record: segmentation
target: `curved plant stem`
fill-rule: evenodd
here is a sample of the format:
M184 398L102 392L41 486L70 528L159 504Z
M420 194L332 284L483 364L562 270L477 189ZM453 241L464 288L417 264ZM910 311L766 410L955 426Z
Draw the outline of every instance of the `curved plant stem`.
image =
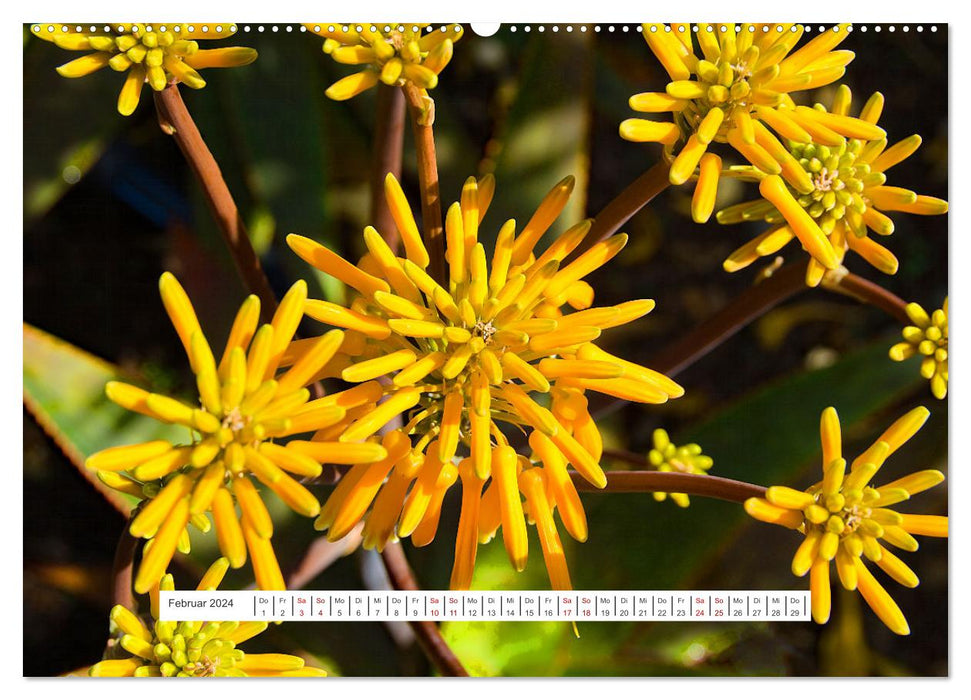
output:
M567 260L571 260L584 252L596 243L612 235L642 208L669 186L669 165L662 160L649 169L630 184L595 216L590 231Z
M905 325L911 325L911 321L906 312L906 302L896 295L877 284L852 273L847 272L841 276L835 277L833 282L829 283L825 277L822 285L828 289L848 295L882 310L894 317Z
M434 120L434 104L421 90L410 83L406 83L401 89L404 95L411 121L416 148L419 182L421 191L422 227L424 234L424 240L430 259L430 274L438 283L446 285L445 246L436 152L432 125Z
M392 250L396 252L400 242L399 233L390 212L384 193L385 178L390 172L396 179L401 180L401 170L405 113L404 96L401 90L379 82L377 98L375 136L372 160L371 182L370 223L382 236Z
M160 92L153 91L160 124L163 130L175 139L202 188L209 206L232 256L238 272L246 287L261 299L261 316L268 322L277 308L277 301L249 238L235 203L217 164L186 107L176 84L171 84Z
M437 625L431 621L411 621L409 622L424 653L443 676L468 676L469 674L443 638ZM390 542L385 547L381 556L393 589L402 591L419 590L419 588L400 544L395 542Z
M613 493L641 493L652 492L685 493L691 495L715 498L738 503L742 503L749 498L764 496L766 488L755 484L704 474L691 474L675 472L661 472L649 470L637 471L606 471L607 485L604 489L598 489L584 479L578 474L571 472L571 476L578 491ZM608 458L617 459L639 466L647 466L646 460L627 451L605 450L603 455Z
M135 611L135 601L133 591L133 579L134 559L137 549L138 539L131 535L129 531L131 520L129 517L126 521L115 551L112 570L112 605L123 605L131 611Z
M773 308L806 288L804 280L807 262L799 262L785 266L760 283L745 290L722 309L673 343L664 348L647 363L649 367L670 376L677 374L730 338L747 325Z

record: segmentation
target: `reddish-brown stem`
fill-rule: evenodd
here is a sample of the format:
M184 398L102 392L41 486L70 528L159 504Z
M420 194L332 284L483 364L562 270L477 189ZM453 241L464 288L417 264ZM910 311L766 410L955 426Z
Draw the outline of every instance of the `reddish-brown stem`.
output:
M675 375L720 345L750 323L805 288L806 261L785 266L760 283L745 290L722 309L671 344L664 348L647 363L649 367L670 376Z
M392 250L396 251L400 241L399 233L393 219L384 194L385 179L389 173L400 181L401 172L405 111L404 96L400 89L379 83L377 96L376 121L372 161L371 184L370 223L382 236Z
M705 474L694 474L639 470L637 471L606 471L607 483L605 489L598 489L577 473L571 472L571 476L578 491L612 493L639 493L656 492L679 493L720 499L740 503L752 497L764 497L766 488L758 485ZM623 461L638 467L647 467L648 463L643 457L626 451L608 449L604 451L604 458Z
M824 277L823 286L837 292L843 293L865 303L881 309L897 319L905 325L910 325L911 321L906 312L906 302L896 295L877 284L852 273L847 272L829 285Z
M122 605L130 610L135 612L135 601L133 591L133 581L134 559L137 549L138 539L132 535L128 529L132 520L128 519L125 523L123 530L116 547L112 570L112 605Z
M424 653L443 676L469 676L468 672L445 641L437 625L431 621L411 621L409 622ZM382 560L393 588L401 591L420 590L416 581L400 543L388 543L382 553Z
M660 161L640 176L629 185L596 215L590 230L585 238L569 258L571 260L584 252L596 243L612 235L642 208L669 186L669 166L665 161Z
M416 149L419 181L421 192L422 226L424 234L424 242L430 258L430 275L441 284L445 284L446 278L444 231L439 186L439 180L435 145L432 124L434 120L434 107L429 104L429 99L422 90L407 82L401 89L404 95L411 121Z
M245 286L261 299L261 316L268 321L276 310L277 301L252 245L235 203L217 164L186 107L176 84L172 84L159 92L154 92L156 106L163 131L173 136L184 155L204 192L207 201Z

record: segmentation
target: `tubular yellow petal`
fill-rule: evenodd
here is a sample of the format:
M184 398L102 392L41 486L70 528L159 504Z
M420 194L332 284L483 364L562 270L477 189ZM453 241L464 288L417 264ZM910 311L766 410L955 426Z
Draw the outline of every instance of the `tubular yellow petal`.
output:
M393 384L398 388L413 385L444 365L446 357L444 353L435 351L426 355L409 366L404 368L395 375L393 379Z
M927 515L905 514L900 514L903 519L900 526L905 532L915 535L929 536L934 537L948 537L948 518L945 516Z
M273 326L266 324L259 328L255 334L248 354L245 374L246 378L246 394L251 394L243 404L252 404L253 400L252 395L263 382L270 361L273 345L274 330ZM274 384L274 392L277 386Z
M122 605L115 605L111 610L109 616L111 620L124 633L138 638L149 643L153 638L152 634L141 619Z
M909 588L916 588L919 584L919 579L913 570L891 552L885 548L881 546L881 557L876 562L879 567L896 581L902 585Z
M881 140L887 136L885 130L865 120L830 113L802 106L797 106L796 110L816 120L824 126L845 137L871 141Z
M419 472L415 483L404 504L397 530L399 537L407 537L412 534L419 524L429 505L437 483L445 465L438 458L439 441L434 441L429 444L424 463Z
M811 608L813 620L819 624L825 624L830 616L831 607L830 562L825 559L818 559L812 565L810 572Z
M273 533L273 523L264 503L257 490L247 476L232 479L232 486L243 517L249 522L251 527L263 538L270 538Z
M792 529L796 529L802 525L804 521L803 515L800 511L782 508L775 506L761 498L748 498L743 505L749 515L758 520L769 523L776 524Z
M344 333L338 330L332 330L320 337L314 344L278 381L278 393L283 394L295 391L305 386L310 380L334 355L341 346L344 340ZM274 335L274 346L279 336ZM301 314L303 305L301 300Z
M900 204L893 208L887 207L880 207L886 210L897 211L919 215L940 215L946 213L949 207L948 203L944 200L934 197L922 195L918 195L916 201L911 204Z
M225 464L221 461L216 461L208 466L202 476L196 480L190 499L190 515L199 515L209 510L216 492L224 484L226 472Z
M925 407L920 406L913 409L893 423L880 437L877 442L886 442L889 448L888 454L892 454L897 450L915 434L919 431L931 414Z
M448 463L443 466L433 490L427 507L418 525L411 535L411 541L417 547L425 546L433 541L437 531L441 515L442 504L447 491L456 481L458 477L458 470L453 464Z
M812 218L791 195L780 177L770 176L762 180L759 186L761 194L775 205L808 252L827 269L835 269L839 263L832 245Z
M156 584L163 575L174 553L180 536L189 519L188 504L189 499L183 496L175 505L159 528L143 556L134 583L134 590L138 593L147 593L150 587Z
M944 481L944 475L939 471L930 469L916 472L907 476L880 487L881 494L885 491L891 489L902 489L913 495L931 488Z
M370 465L361 465L354 468L359 471L359 476L346 494L340 494L335 490L325 507L325 511L331 501L340 497L333 514L326 517L333 523L323 523L318 519L317 528L324 524L329 526L328 538L333 541L344 537L364 516L395 463L404 458L410 448L410 440L398 430L385 436L383 443L388 453L388 457L381 461Z
M201 328L191 303L184 290L172 273L166 272L161 275L159 283L160 295L165 309L185 349L187 356L191 357L191 338L194 332L201 332Z
M782 166L767 149L757 142L753 143L747 143L739 129L734 129L729 131L727 136L728 142L754 166L771 176L782 172Z
M386 321L381 318L365 315L330 302L319 300L307 300L305 307L305 313L309 316L324 323L360 332L369 337L379 340L385 339L392 333Z
M346 443L353 443L371 436L396 416L403 413L417 404L421 397L421 391L410 387L398 390L372 411L352 424L340 437L340 441Z
M173 449L157 457L150 459L131 470L134 477L141 481L153 481L164 477L176 470L188 464L193 450L192 445Z
M224 557L220 557L208 568L199 583L196 590L202 591L209 590L215 590L221 583L229 567L229 563L228 559Z
M651 31L645 26L643 34L651 50L661 63L673 81L684 81L690 77L690 73L682 57L689 53L684 45L672 34L662 31Z
M501 362L504 369L504 377L508 379L517 378L524 382L524 384L532 390L543 392L548 392L550 388L549 381L537 368L523 360L513 352L506 352L503 356Z
M343 370L342 377L345 381L358 383L377 378L413 364L417 358L416 354L410 350L401 350L392 353L351 365Z
M497 395L509 402L517 414L523 421L544 433L551 435L559 430L560 426L549 410L537 404L518 386L510 383L504 383Z
M681 136L680 128L672 122L660 122L638 118L630 118L621 122L619 129L620 136L624 139L633 142L658 142L669 146L675 144ZM670 98L677 103L683 101Z
M697 134L692 134L671 165L669 176L670 184L679 185L687 181L694 173L702 156L706 151L708 144L702 141Z
M216 527L219 549L227 558L233 568L240 568L246 561L246 548L241 527L237 517L231 494L225 487L219 487L212 499L212 511Z
M339 406L319 404L315 401L306 403L298 412L290 416L291 425L288 434L296 434L324 429L335 425L343 420L346 415L346 410ZM306 472L309 467L302 470L294 464L294 468L287 470L307 476L317 476Z
M577 440L560 427L555 433L549 436L554 444L583 478L598 488L605 488L607 481L606 477L597 461Z
M539 371L548 379L554 379L562 377L570 377L596 379L610 379L623 376L624 370L620 365L609 362L594 360L565 360L549 358L544 358L538 365Z
M137 669L141 668L144 662L142 659L130 658L128 659L121 659L103 660L90 667L89 674L93 677L132 677L135 673Z
M549 439L537 430L530 434L529 443L542 460L544 472L547 476L554 501L564 525L573 538L581 542L587 541L588 533L587 520L579 496L566 468L566 459Z
M250 64L256 60L258 55L254 49L246 47L226 47L217 49L201 50L184 58L185 62L197 70L208 68L215 68L236 67Z
M809 506L814 502L814 498L811 494L796 490L783 486L772 486L767 489L765 498L772 504L780 508L794 510L801 510Z
M422 269L428 268L429 258L409 204L398 182L390 172L385 179L385 196L393 219L404 243L407 259Z
M798 548L793 558L791 566L793 574L800 577L805 575L810 569L816 560L821 536L818 531L813 530L808 532L805 538Z
M379 461L387 457L387 451L380 444L368 442L355 443L351 442L324 442L292 441L287 444L287 449L309 456L321 463L340 464L350 464L369 463Z
M823 455L822 459L824 465L829 465L835 460L841 458L842 454L841 449L841 433L839 419L837 412L834 407L828 407L822 413L821 418L820 429ZM833 492L824 487L824 491L827 493Z
M80 57L60 66L56 70L61 76L69 78L75 78L82 77L98 70L108 65L111 54L104 52L97 52Z
M329 274L357 290L367 297L371 297L377 291L390 292L390 287L386 282L362 271L325 247L307 238L291 233L287 238L287 243L296 254L311 265Z
M108 448L88 457L85 462L85 467L92 470L121 471L130 469L153 458L166 453L173 448L170 442L163 440L157 440L138 444Z
M288 671L301 669L304 665L304 660L296 656L278 653L264 653L260 654L246 653L242 661L236 662L236 668L247 672L254 671Z
M885 150L871 162L871 166L872 170L878 172L884 172L906 159L916 151L922 143L922 139L919 135L915 134L902 140Z
M855 562L857 558L848 553L845 548L840 547L835 558L837 571L841 583L845 589L851 591L856 589L858 580Z
M278 478L271 484L267 484L272 491L289 507L296 512L307 517L316 517L320 511L320 505L316 497L302 485L286 474L281 472Z
M378 83L379 74L372 70L366 70L361 72L344 77L333 84L327 89L325 93L328 98L337 101L341 101L349 99L374 86Z
M543 293L546 298L551 300L559 296L574 282L581 279L594 270L607 263L623 249L629 237L622 233L613 236L606 240L597 243L571 263L557 272Z
M445 399L441 422L441 430L439 436L439 460L444 463L449 463L455 455L458 445L464 400L461 387L457 387L449 392Z
M257 587L263 590L286 590L286 585L269 539L261 537L244 514L241 522L242 532L250 557L256 579ZM252 656L247 654L246 658Z
M721 158L714 153L705 153L700 160L700 166L699 177L692 197L691 210L693 220L698 223L704 223L708 221L713 211L715 203L719 178L722 166Z
M665 93L653 92L634 94L629 100L629 106L635 111L647 113L672 112L681 112L688 104L688 102L671 97Z
M512 564L516 571L523 571L527 563L528 547L526 524L519 492L517 472L517 457L515 451L510 446L501 446L493 451L492 476L496 483L499 501L504 544Z
M459 472L462 482L462 500L459 522L456 537L454 562L450 580L450 588L454 590L468 590L471 585L478 545L478 526L483 480L476 472L468 459L460 463Z
M875 579L860 559L856 559L854 563L857 571L857 586L865 601L890 630L899 635L908 635L910 632L908 623L897 605L886 591Z
M552 515L552 509L546 497L546 486L543 470L534 468L524 471L519 478L519 485L527 500L530 514L536 524L542 550L551 585L554 590L568 590L572 589L564 551Z
M758 105L756 108L756 114L761 121L763 121L783 137L798 143L810 143L813 139L812 135L787 116L790 112L774 109L766 106Z
M470 450L472 462L478 476L482 479L488 478L490 474L492 455L492 446L490 434L491 420L490 415L480 415L473 411L469 415L471 438Z
M554 186L552 190L545 196L531 218L513 244L511 261L513 265L521 265L525 263L536 244L560 214L570 198L575 185L575 179L572 175L566 177Z
M145 82L146 70L144 67L139 65L131 68L127 75L118 99L117 106L118 112L124 116L129 116L133 113L139 102L141 90Z
M861 256L868 262L883 273L892 275L896 273L899 267L899 261L888 249L867 237L860 238L854 235L850 235L845 238L849 248Z

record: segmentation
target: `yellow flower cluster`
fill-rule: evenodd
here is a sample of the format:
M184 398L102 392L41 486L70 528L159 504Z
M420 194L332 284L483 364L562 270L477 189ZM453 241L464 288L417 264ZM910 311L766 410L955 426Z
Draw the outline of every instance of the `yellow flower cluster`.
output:
M724 224L763 220L774 226L732 253L724 264L726 271L733 272L749 265L760 257L774 254L796 237L811 257L807 273L807 285L816 286L827 271L841 262L847 250L852 250L885 274L896 274L899 261L890 251L869 237L869 231L887 237L894 231L893 221L883 212L902 212L924 215L936 215L948 212L948 202L887 184L887 171L913 154L922 142L919 135L912 135L888 148L884 132L876 127L884 105L883 95L875 92L861 109L855 131L806 133L802 139L788 139L786 150L809 180L810 187L801 189L777 176L767 176L754 168L735 170L736 175L760 181L761 199L736 204L719 212L716 219ZM829 112L820 104L813 110L821 117L846 118L852 99L851 90L843 84L837 90ZM860 124L872 125L869 130Z
M242 66L256 61L257 52L251 48L234 47L200 50L198 40L225 38L235 33L236 27L231 23L192 26L186 23L160 23L112 24L101 27L68 26L60 23L55 25L33 25L33 34L66 50L93 52L58 67L57 71L64 77L75 78L84 76L108 66L118 72L128 72L118 100L118 111L125 116L131 115L137 106L143 85L147 82L154 91L162 91L169 83L178 82L198 90L207 84L198 73L200 69Z
M915 551L919 546L913 535L947 537L948 521L946 516L903 514L888 508L942 482L945 476L937 470L923 470L879 487L872 486L871 481L886 460L920 429L930 414L925 407L917 407L899 419L848 467L842 455L840 423L835 409L827 407L821 418L823 480L803 492L782 486L769 487L764 498L751 498L745 502L745 509L754 518L800 531L806 536L792 560L792 572L799 577L809 572L813 619L822 624L829 620L831 606L830 565L834 560L840 581L847 590L859 590L864 599L888 628L900 635L910 634L907 621L897 605L864 564L863 555L900 584L912 588L919 584L916 574L880 541L906 551Z
M193 518L208 528L207 511L213 514L220 548L234 569L244 564L249 553L260 589L286 588L270 542L274 525L251 476L271 490L294 511L312 518L321 510L317 499L293 477L313 478L322 472L321 460L346 465L383 459L386 451L379 445L346 442L292 440L281 445L277 440L303 434L340 426L346 417L340 394L311 401L308 386L335 354L345 338L341 331L332 331L306 345L299 361L289 362L285 355L305 309L306 283L298 281L284 297L271 322L257 328L260 312L259 298L251 295L240 308L218 365L187 296L173 275L164 273L159 283L163 304L188 355L200 395L198 407L121 382L110 382L105 389L109 399L125 408L188 429L190 440L179 445L163 440L110 448L90 456L86 462L110 486L145 499L130 524L131 535L149 539L134 585L136 591L144 594L166 569L180 540L186 541L185 525ZM290 364L288 371L277 373L282 363Z
M663 143L665 156L670 162L669 181L677 186L691 179L697 179L691 209L695 222L706 222L713 211L719 180L724 171L721 157L711 149L714 143L728 144L753 166L768 175L779 175L799 192L811 192L810 178L773 133L787 139L806 140L809 135L828 134L852 136L863 127L868 135L879 138L883 131L847 116L825 115L806 107L796 106L789 94L827 85L841 78L854 52L833 50L847 37L847 24L826 31L793 52L804 31L800 24L700 24L696 26L685 24L644 24L642 34L671 79L664 91L636 94L629 100L632 110L652 114L671 114L671 122L637 118L622 121L619 135L630 141ZM701 55L695 54L693 36L697 39Z
M121 605L114 606L109 614L113 631L118 637L117 647L132 655L126 658L109 658L92 666L88 674L97 677L256 677L264 676L287 677L318 677L328 675L321 669L306 666L302 657L278 653L248 654L236 646L261 633L268 626L266 622L246 622L160 621L159 616L159 590L175 590L172 574L167 574L150 589L152 618L156 621L150 628L136 613ZM228 559L220 558L207 570L196 590L214 590L219 586L229 566Z
M694 443L678 446L672 443L667 432L663 429L656 429L652 435L653 447L648 454L648 461L658 472L676 472L690 474L706 474L713 464L712 458L703 454L700 445ZM683 493L676 493L654 492L653 496L656 501L664 501L669 496L680 508L688 507L690 503L689 496Z
M914 325L905 327L903 331L904 342L892 346L889 354L894 361L903 361L915 355L922 356L920 371L922 376L929 380L932 393L937 399L943 399L947 396L948 374L948 301L946 297L942 308L935 310L930 316L918 303L911 303L906 306L906 312Z
M584 397L587 389L642 403L661 403L684 394L680 386L661 374L617 357L595 345L603 331L639 319L655 306L652 300L637 300L609 307L591 308L593 291L583 278L618 254L628 239L624 233L597 243L570 259L590 229L589 219L569 228L541 253L534 248L566 205L574 182L568 177L552 189L517 236L515 220L505 222L498 234L490 268L478 230L495 190L493 178L469 178L458 201L447 212L445 230L448 279L438 282L426 272L430 258L411 210L396 179L388 175L385 194L407 255L398 258L375 229L368 227L363 236L369 253L355 266L320 244L292 234L287 243L304 260L354 289L349 307L315 299L307 302L306 313L317 320L346 329L344 343L329 367L333 374L352 384L362 403L347 412L349 424L338 440L352 443L370 439L404 413L406 424L381 438L388 457L371 465L356 466L347 474L324 506L316 525L336 540L363 517L365 546L381 548L390 538L411 536L420 544L433 538L444 492L461 477L463 502L453 586L469 586L476 539L489 540L501 524L505 545L517 571L526 565L527 541L522 496L531 520L537 524L548 563L563 555L550 512L557 507L569 532L580 540L587 536L582 508L566 468L569 463L592 484L602 488L607 481L599 464L603 444ZM518 454L501 428L502 423L528 434L532 457ZM554 586L569 586L564 564L550 565ZM299 358L307 340L294 343L293 358ZM580 311L565 314L564 305Z
M314 33L324 37L323 51L339 63L366 67L362 71L342 78L327 89L326 95L333 100L348 100L380 82L390 86L412 84L425 91L437 85L438 75L452 59L453 43L461 38L463 31L460 25L445 26L422 33L429 25L409 23L350 23L346 24L324 23L313 23L303 25Z

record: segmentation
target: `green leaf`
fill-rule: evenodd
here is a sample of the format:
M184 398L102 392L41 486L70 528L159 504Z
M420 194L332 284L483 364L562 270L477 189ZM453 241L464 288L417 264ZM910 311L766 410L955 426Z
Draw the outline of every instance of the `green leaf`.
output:
M95 452L108 447L160 439L183 441L188 436L184 428L164 424L145 416L128 411L110 401L104 394L105 383L112 380L130 380L119 368L26 323L23 327L23 394L25 406L81 473L109 502L126 516L137 502L135 498L110 489L99 480L95 473L84 468L84 460Z

